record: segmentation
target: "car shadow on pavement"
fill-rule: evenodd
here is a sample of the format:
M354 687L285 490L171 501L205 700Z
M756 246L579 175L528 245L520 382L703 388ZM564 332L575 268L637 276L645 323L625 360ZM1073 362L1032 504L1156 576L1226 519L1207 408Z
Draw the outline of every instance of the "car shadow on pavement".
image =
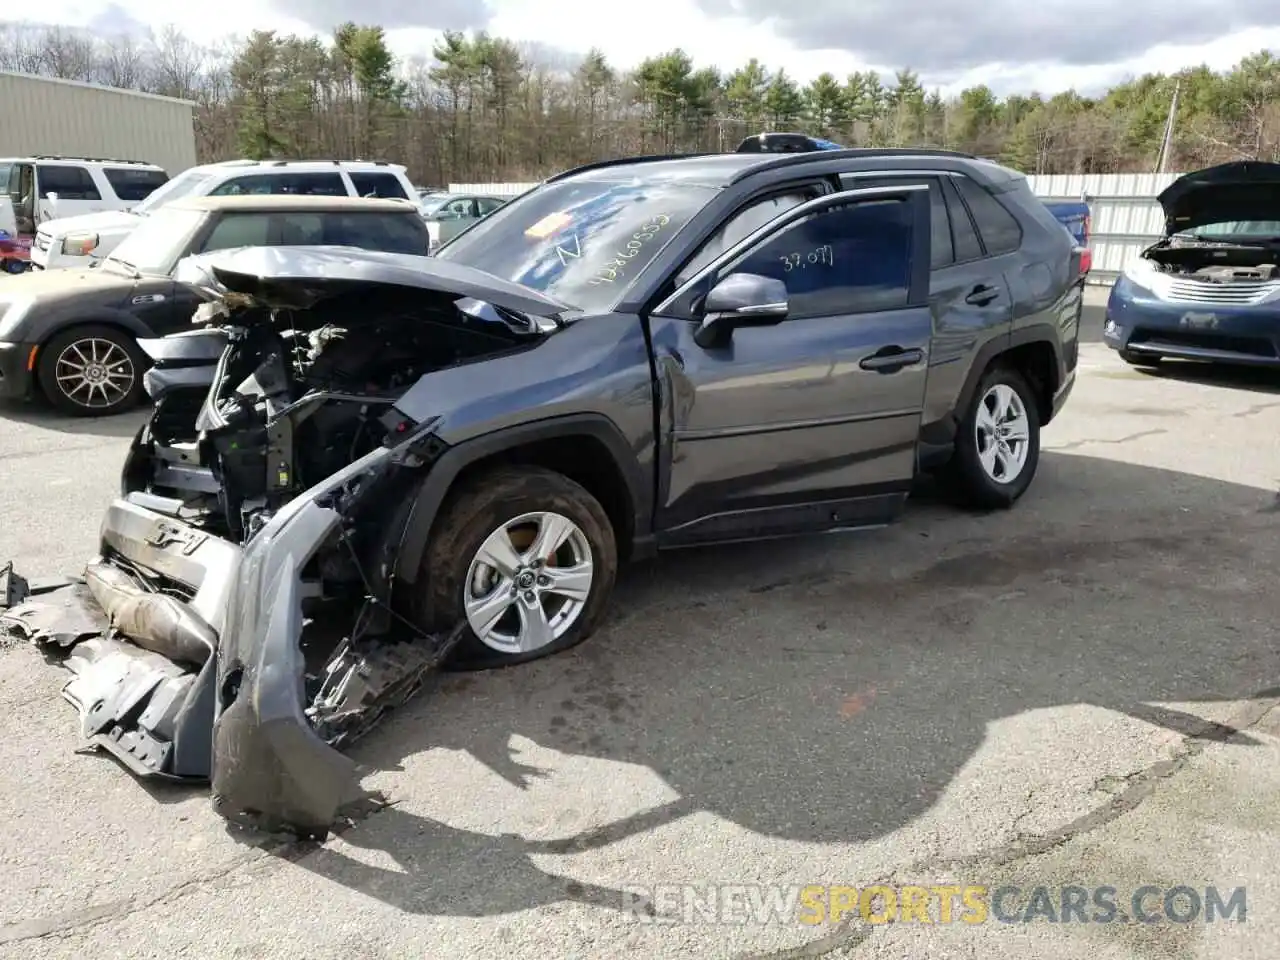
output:
M74 417L61 414L48 405L39 401L19 401L5 400L0 402L0 418L55 432L91 436L132 439L150 412L149 406L115 415L100 417Z
M820 845L876 841L926 816L989 737L992 724L1034 711L1078 705L1095 706L1195 740L1256 745L1247 732L1161 704L1213 703L1270 697L1280 676L1271 582L1280 552L1274 495L1256 488L1084 456L1045 452L1037 482L1017 509L974 518L925 499L897 526L859 538L823 537L675 553L626 577L619 586L614 619L581 648L532 665L477 674L446 674L354 752L371 769L419 774L404 798L343 832L342 842L292 856L298 866L406 912L443 916L491 916L567 900L623 909L622 890L561 877L547 856L610 847L701 812L765 837ZM448 766L434 751L462 752L540 804L523 822L585 823L602 787L555 767L605 760L647 768L679 799L575 834L527 837L446 824L404 808L443 808L415 791L458 789L428 773ZM1047 769L1084 762L1106 743L1079 743L1050 727L1026 754ZM636 865L634 847L611 870L653 870L663 853ZM617 887L681 878L621 876ZM711 859L721 840L708 830L706 858ZM751 875L718 879L737 883L775 879ZM382 853L348 857L345 844Z
M1155 367L1134 368L1138 372L1153 378L1271 394L1280 394L1280 370L1273 368L1264 368L1200 363L1192 361L1168 360Z

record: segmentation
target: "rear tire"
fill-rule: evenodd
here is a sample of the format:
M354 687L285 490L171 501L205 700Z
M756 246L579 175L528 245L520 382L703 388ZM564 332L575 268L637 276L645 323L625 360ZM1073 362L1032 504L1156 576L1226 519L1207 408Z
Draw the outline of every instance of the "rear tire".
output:
M1037 470L1040 451L1040 420L1035 395L1025 377L1014 368L996 366L983 376L960 423L954 454L939 476L946 488L962 505L979 509L1008 509L1019 499L1029 486Z
M58 411L71 416L92 417L115 415L137 407L144 395L143 376L146 366L146 359L133 337L121 328L105 325L89 325L73 328L55 336L41 348L38 365L38 382L43 394Z
M417 578L423 589L414 603L414 620L429 632L447 632L462 620L470 623L448 666L454 669L484 669L519 664L567 650L588 638L601 622L614 588L617 569L617 548L613 528L602 506L585 488L561 474L540 467L502 468L472 480L444 506ZM549 552L539 540L544 534L556 540Z

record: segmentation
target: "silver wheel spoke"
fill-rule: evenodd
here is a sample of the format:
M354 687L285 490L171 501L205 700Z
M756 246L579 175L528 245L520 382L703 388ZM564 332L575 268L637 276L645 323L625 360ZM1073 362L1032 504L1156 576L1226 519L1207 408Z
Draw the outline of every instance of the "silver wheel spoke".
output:
M1026 442L1029 438L1029 428L1025 420L1019 420L1007 425L1006 439L1010 441L1021 442Z
M494 627L509 609L515 598L510 591L510 581L504 577L489 595L476 599L468 599L465 605L467 618L473 630L482 640L491 633Z
M542 571L551 582L544 587L545 592L584 602L588 597L593 579L593 566L588 562L569 567L547 567Z
M520 624L519 652L530 652L554 642L555 636L539 596L535 595L532 601L521 599L518 605Z
M481 547L476 560L496 570L505 578L512 579L521 565L521 558L511 541L508 529L504 526L489 536Z
M572 522L557 514L544 514L538 530L537 538L526 553L526 557L531 560L540 560L545 563L552 558L576 529Z

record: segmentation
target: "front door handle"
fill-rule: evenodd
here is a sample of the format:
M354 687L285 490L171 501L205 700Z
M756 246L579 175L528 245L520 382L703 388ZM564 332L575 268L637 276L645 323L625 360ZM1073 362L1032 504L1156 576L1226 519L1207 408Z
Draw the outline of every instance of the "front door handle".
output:
M991 303L999 296L999 290L995 287L987 285L979 285L972 290L965 298L965 303L976 306L985 306Z
M922 362L924 358L924 353L921 349L915 348L906 350L891 346L861 360L860 367L865 370L887 373L894 372L908 366Z

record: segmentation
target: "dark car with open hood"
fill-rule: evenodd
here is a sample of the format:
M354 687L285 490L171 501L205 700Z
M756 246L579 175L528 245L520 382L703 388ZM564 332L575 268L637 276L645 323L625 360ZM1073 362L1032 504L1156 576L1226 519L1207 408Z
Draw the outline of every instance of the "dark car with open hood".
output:
M1016 172L968 156L927 151L831 150L622 160L591 165L554 177L471 226L430 257L340 248L254 247L188 259L177 281L199 304L189 331L138 343L153 362L145 382L156 409L131 444L119 497L106 509L98 554L77 578L39 583L9 570L0 623L67 657L66 698L80 709L85 735L141 776L212 780L215 808L234 822L323 836L344 804L359 797L355 766L341 752L441 664L475 668L515 664L564 650L590 636L606 614L619 564L667 548L883 525L900 515L918 472L934 471L957 499L982 509L1013 506L1035 477L1041 429L1059 412L1074 383L1084 273L1078 247Z
M1133 366L1156 366L1167 358L1255 366L1280 366L1280 164L1242 160L1183 175L1157 197L1165 213L1164 236L1128 265L1114 285L1106 308L1104 342Z
M0 291L0 398L45 397L60 413L93 418L134 409L145 397L143 381L149 361L138 342L190 328L192 312L201 300L189 286L175 281L174 272L186 257L237 247L286 244L298 246L337 245L410 254L426 254L431 237L415 205L407 201L309 195L195 196L178 199L148 215L110 254L92 267L41 271L7 279Z

